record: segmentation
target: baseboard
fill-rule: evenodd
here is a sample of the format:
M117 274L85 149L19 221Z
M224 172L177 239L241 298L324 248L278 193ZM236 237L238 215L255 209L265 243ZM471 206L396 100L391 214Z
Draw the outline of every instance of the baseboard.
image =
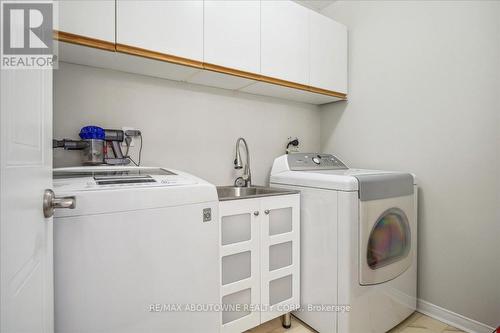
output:
M417 311L422 313L428 316L470 333L490 333L494 332L494 328L474 320L448 310L423 300L419 299L417 301Z

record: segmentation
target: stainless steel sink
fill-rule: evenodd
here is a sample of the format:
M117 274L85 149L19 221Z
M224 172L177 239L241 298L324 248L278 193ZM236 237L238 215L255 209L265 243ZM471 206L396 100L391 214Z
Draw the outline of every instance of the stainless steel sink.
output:
M284 195L290 194L299 193L298 191L266 187L257 186L247 187L223 186L218 186L217 189L218 196L220 201L241 199L261 197L269 196Z

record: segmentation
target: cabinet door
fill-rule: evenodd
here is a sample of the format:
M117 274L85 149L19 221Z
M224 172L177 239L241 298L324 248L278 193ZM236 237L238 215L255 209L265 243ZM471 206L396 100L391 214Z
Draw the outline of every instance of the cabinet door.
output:
M54 6L56 13L56 18L54 23L55 29L61 31L110 42L115 43L115 0L102 0L98 1L78 0L62 0L58 1L54 1Z
M262 1L261 16L261 72L263 75L307 85L309 84L309 30L308 23L310 10L292 1L285 0L271 1Z
M327 17L313 11L310 11L310 85L314 87L330 90L347 94L347 30L345 26Z
M264 213L261 225L261 304L270 306L269 311L261 312L261 321L265 322L299 307L300 303L300 202L299 194L293 195L263 198L261 202L261 209Z
M225 201L220 203L220 228L221 284L221 302L224 307L230 307L235 304L254 305L260 304L260 222L261 216L259 212L260 204L259 200L246 199L246 200ZM241 332L256 326L260 324L260 312L247 309L240 309L240 311L231 311L237 309L225 309L228 311L222 311L221 316L222 332Z
M206 0L204 12L204 62L254 73L260 73L260 1L256 0L246 1L222 0Z
M184 58L201 61L203 60L203 1L177 0L162 1L152 0L117 0L117 43Z

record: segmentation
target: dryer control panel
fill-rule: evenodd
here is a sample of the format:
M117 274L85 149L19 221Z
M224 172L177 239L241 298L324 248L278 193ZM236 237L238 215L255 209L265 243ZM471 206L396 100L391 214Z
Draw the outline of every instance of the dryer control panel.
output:
M341 170L348 169L346 165L336 157L332 154L312 153L292 153L287 156L289 168L294 171L317 170Z

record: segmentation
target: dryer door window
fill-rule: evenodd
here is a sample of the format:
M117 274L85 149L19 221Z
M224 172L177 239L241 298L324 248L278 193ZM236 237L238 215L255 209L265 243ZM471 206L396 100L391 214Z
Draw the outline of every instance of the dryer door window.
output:
M409 222L407 216L401 209L395 208L391 208L383 213L376 222L369 236L367 250L367 265L373 270L392 264L406 257L410 251L411 243L411 238Z

